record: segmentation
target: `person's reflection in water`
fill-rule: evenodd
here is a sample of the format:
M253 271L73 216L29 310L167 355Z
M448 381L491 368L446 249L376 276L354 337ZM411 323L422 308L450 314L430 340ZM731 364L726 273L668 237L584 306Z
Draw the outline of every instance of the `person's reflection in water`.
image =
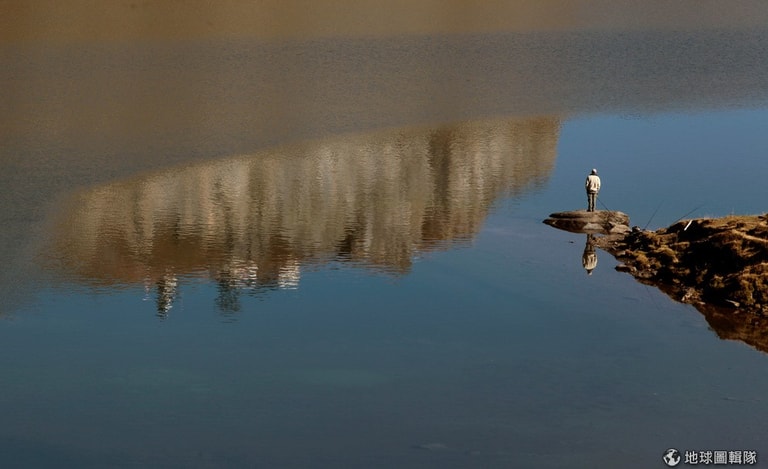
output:
M162 319L166 318L177 296L178 290L177 291L178 280L174 274L166 274L159 278L156 284L157 288L157 316Z
M588 275L591 275L593 270L597 267L597 257L595 249L595 240L593 234L587 234L587 238L585 247L582 258L582 264Z

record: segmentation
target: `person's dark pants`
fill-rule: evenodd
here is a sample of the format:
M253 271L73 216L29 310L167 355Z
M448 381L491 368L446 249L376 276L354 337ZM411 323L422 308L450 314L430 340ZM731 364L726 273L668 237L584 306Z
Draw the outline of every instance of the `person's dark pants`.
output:
M588 211L591 212L595 211L595 205L597 197L597 193L589 192L587 193L588 199Z

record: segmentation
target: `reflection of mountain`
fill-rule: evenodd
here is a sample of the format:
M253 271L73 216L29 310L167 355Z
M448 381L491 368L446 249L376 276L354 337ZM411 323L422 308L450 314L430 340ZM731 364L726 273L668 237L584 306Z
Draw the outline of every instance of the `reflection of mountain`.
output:
M44 236L46 214L61 197L79 188L158 169L199 162L212 155L250 153L286 143L375 129L483 119L492 116L570 115L596 112L629 113L730 108L765 104L768 79L763 51L768 50L765 1L744 1L736 8L717 0L631 2L627 0L532 0L505 2L339 0L329 2L223 0L219 2L144 0L102 2L38 0L24 1L0 1L0 188L0 294L7 309L10 297L26 298L38 275L30 266L37 238Z
M478 231L492 204L502 195L521 193L544 182L553 168L560 121L551 117L525 120L488 121L429 129L403 130L339 138L152 174L142 178L97 187L76 196L57 222L51 252L65 278L95 284L131 283L166 284L180 275L203 275L226 281L220 286L296 286L302 265L337 260L395 273L408 272L414 254L471 239Z

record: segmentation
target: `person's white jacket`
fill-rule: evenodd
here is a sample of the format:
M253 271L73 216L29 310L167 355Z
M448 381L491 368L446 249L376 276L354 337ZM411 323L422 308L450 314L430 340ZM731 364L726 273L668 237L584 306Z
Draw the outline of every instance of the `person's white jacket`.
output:
M601 186L601 182L599 177L595 174L589 174L586 180L585 186L587 193L598 193Z

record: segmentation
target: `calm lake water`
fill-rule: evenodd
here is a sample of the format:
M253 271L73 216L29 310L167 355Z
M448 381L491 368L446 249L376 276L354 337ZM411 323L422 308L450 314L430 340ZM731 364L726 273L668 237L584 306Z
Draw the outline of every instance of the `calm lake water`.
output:
M634 468L663 467L663 451L757 450L759 467L768 456L766 352L720 336L697 310L614 270L615 260L603 251L591 276L581 266L586 236L557 231L541 223L548 213L584 207L583 179L593 166L601 172L603 208L628 212L633 224L657 229L683 217L765 212L768 141L768 29L724 26L717 28L667 28L295 38L9 42L0 46L1 123L0 160L0 370L0 461L3 467L333 467Z

